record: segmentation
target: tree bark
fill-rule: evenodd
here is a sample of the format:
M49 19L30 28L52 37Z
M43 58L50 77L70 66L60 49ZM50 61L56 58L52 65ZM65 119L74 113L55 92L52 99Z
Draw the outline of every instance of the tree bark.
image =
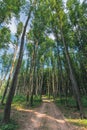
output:
M70 58L67 47L65 41L63 34L62 27L61 28L61 38L64 46L65 54L68 65L70 73L70 78L72 85L73 92L76 100L79 106L80 112L80 114L81 118L85 117L83 110L81 99L79 91L77 82L75 77L71 63Z
M7 99L6 104L4 111L3 123L8 123L10 119L11 107L11 105L15 92L17 81L18 76L20 69L23 57L24 42L24 39L27 27L31 14L31 10L30 10L26 21L25 24L21 39L21 43L20 48L19 56L15 71L13 77L10 89L9 94Z
M33 63L32 62L33 68L32 67L33 71L32 69L33 78L32 76L33 80L33 84L31 90L30 102L30 106L33 106L33 100L34 98L33 97L35 92L36 86L36 63L37 53L38 45L38 41L35 41L34 46L33 59L32 61Z

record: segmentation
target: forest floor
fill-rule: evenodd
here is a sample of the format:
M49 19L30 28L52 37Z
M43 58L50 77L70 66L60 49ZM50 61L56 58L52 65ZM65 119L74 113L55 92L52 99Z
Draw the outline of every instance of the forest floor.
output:
M15 116L17 117L17 121L20 126L19 130L87 130L86 128L84 128L72 125L71 123L68 123L66 119L60 110L52 101L45 98L44 97L42 105L40 107L32 109L21 109L21 108L16 111L14 111L12 112L12 116L16 115Z

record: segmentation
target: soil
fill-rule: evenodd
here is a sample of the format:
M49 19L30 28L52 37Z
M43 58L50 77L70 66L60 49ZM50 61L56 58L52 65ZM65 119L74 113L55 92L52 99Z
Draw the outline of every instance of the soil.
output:
M86 130L86 129L75 126L67 122L65 118L61 112L56 106L53 102L46 99L43 99L43 101L42 105L38 108L36 108L32 110L26 109L22 109L18 110L18 112L14 114L18 114L15 116L18 116L18 119L17 120L20 126L20 129L18 130Z

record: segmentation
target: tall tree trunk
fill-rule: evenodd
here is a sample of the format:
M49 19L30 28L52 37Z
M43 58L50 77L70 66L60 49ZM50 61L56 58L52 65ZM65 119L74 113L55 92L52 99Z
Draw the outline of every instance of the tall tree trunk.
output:
M33 99L34 91L35 81L36 83L35 74L35 56L36 58L35 53L35 43L34 45L32 57L32 71L31 69L32 73L30 74L32 74L31 83L31 88L30 99L30 103L29 101L30 106L33 106Z
M58 58L57 59L58 73L58 82L59 80L58 84L59 96L61 103L62 101L62 90L63 84L63 80L62 67L62 62L61 64L62 60L61 62L60 52L58 44L58 37L56 33L55 36L56 34L57 44L57 54Z
M54 71L53 69L52 76L52 83L53 95L54 100L55 98L55 90L54 77Z
M55 61L54 54L51 59L52 69L52 84L53 96L54 100L56 97L56 93L55 80Z
M50 79L51 81L50 76L51 78L50 73L50 68L48 68L49 72L48 73L48 84L47 82L48 90L48 97L50 100Z
M32 71L33 75L33 84L31 90L30 104L30 106L33 106L33 97L36 87L36 63L37 53L38 45L38 41L35 41L34 47L33 58L33 65L32 63L33 67L33 71L32 69L33 73Z
M4 115L3 120L4 123L8 123L10 119L11 108L11 104L13 99L16 87L18 75L20 70L21 65L23 57L24 42L24 39L27 27L30 17L31 13L31 10L30 10L26 21L25 24L21 39L21 43L20 48L19 56L15 71L13 77L10 89L9 94L7 99L6 104L4 111Z
M65 41L63 34L62 27L61 25L61 38L64 46L65 54L68 65L70 73L70 78L72 85L73 92L76 100L78 104L80 110L80 114L81 118L85 117L83 110L81 99L78 87L76 79L74 73L71 63L70 58L67 47Z

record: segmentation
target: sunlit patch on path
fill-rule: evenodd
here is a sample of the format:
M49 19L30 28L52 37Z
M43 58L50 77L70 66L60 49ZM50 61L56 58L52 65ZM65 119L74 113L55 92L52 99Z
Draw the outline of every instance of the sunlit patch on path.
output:
M43 98L43 102L41 106L38 108L31 110L25 109L21 109L17 110L20 111L25 120L23 120L22 116L21 119L20 118L19 123L21 123L21 127L20 130L81 130L77 128L79 127L76 127L66 122L66 121L62 113L61 112L55 105L51 100L47 100L46 98Z

